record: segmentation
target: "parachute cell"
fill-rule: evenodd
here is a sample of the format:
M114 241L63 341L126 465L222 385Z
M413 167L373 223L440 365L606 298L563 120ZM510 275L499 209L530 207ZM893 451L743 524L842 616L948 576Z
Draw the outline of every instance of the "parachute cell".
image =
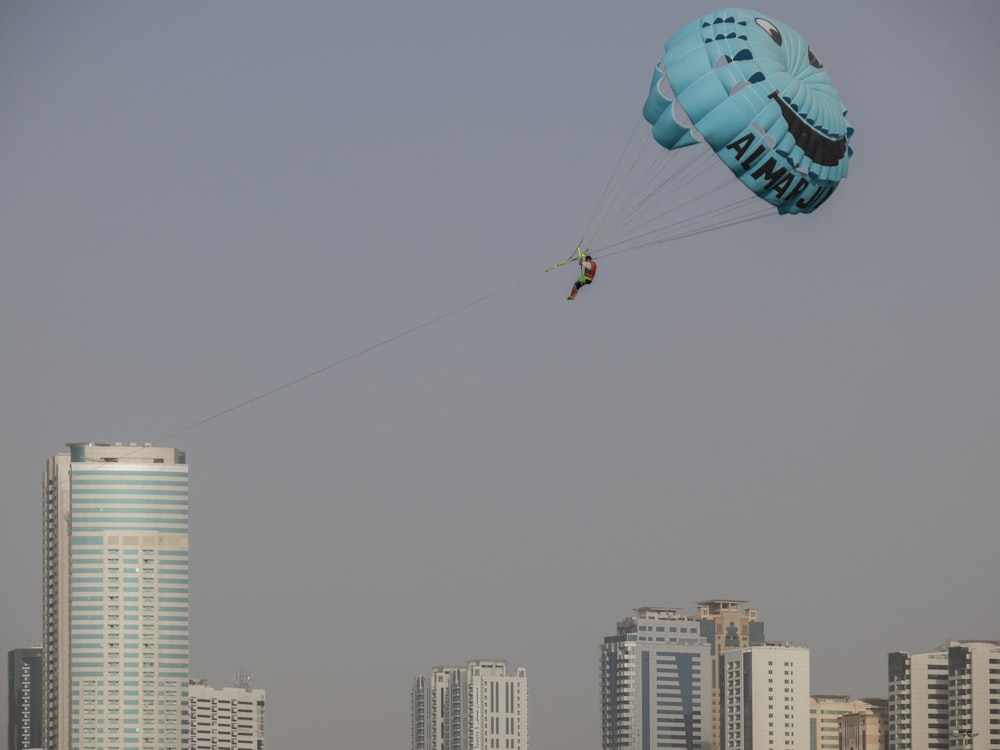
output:
M642 115L652 127L653 138L668 150L705 142L747 187L782 213L808 213L819 207L847 175L852 131L843 105L827 71L801 35L781 21L750 10L728 8L709 14L686 25L666 43L664 56L656 68Z

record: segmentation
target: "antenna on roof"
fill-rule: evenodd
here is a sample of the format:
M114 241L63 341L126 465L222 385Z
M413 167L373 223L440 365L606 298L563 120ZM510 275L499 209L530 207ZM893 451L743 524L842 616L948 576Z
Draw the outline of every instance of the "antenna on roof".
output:
M252 690L252 685L253 673L245 670L240 670L235 673L233 683L235 688L240 688L248 692Z

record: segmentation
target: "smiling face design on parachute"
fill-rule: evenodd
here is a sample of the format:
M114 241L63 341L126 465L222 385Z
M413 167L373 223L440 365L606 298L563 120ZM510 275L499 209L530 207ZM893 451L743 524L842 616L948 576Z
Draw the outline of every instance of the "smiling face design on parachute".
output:
M823 105L819 85L827 85L832 90L822 64L811 48L800 35L786 27L784 35L775 21L764 17L754 17L755 24L766 32L776 46L791 79L804 82L801 89L813 94L812 101L806 102L817 112L812 117L806 109L799 113L800 102L793 101L795 90L782 95L776 88L767 96L779 105L782 115L795 142L812 161L823 166L835 166L848 151L846 132L830 134L822 116ZM761 70L751 75L748 83L758 83L766 81L766 76ZM729 59L719 59L716 64L726 65L733 62ZM747 47L736 54L752 54ZM834 105L844 114L838 99ZM777 81L789 89L787 82ZM734 87L737 91L742 87L738 84ZM831 92L822 92L823 97Z
M653 126L653 137L666 148L677 148L702 141L711 146L742 182L782 213L808 213L824 202L847 174L852 130L846 118L846 110L824 66L802 36L782 22L751 10L725 9L689 23L666 44L664 57L656 69L643 114Z

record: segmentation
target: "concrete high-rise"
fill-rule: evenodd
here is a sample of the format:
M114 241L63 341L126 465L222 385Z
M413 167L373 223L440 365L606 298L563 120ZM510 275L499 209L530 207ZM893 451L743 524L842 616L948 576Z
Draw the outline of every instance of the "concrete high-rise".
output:
M726 651L723 655L723 671L722 700L724 704L726 721L722 740L725 748L732 750L802 750L810 746L810 700L809 696L810 668L808 649L785 643L767 643L761 646Z
M889 750L928 750L949 747L948 712L948 664L946 650L932 653L914 654L899 652L889 653Z
M191 680L189 686L190 750L265 750L265 716L266 694L265 690L253 688L248 677L238 675L233 687L213 688L205 680Z
M427 750L528 750L528 700L526 674L522 667L509 671L506 662L493 660L475 660L467 663L465 667L439 667L434 669L429 681L422 676L415 678L411 694L411 748Z
M451 704L449 692L455 675L462 671L464 667L450 666L441 666L433 668L429 679L423 676L415 678L411 695L411 750L448 750L449 746L450 725L449 714Z
M188 469L185 452L170 448L116 444L70 443L69 453L56 455L47 461L43 491L44 515L44 621L43 625L44 701L43 745L46 750L181 750L188 747L188 705L189 649Z
M428 691L425 677L419 675L414 681L411 691L411 750L427 750L427 703Z
M711 599L697 602L697 617L701 623L701 633L711 645L712 663L710 694L711 726L711 750L720 750L724 724L726 719L721 699L722 671L723 663L722 654L729 649L740 649L765 644L764 622L759 620L757 610L753 608L740 609L746 600L722 599Z
M643 607L617 624L616 634L605 638L601 648L602 750L653 750L657 748L685 750L708 748L710 740L709 713L709 686L711 682L711 647L701 633L701 624L696 618L681 616L675 608Z
M39 645L31 648L19 648L8 652L8 750L28 750L32 748L40 748L42 744L42 709L43 687L42 649Z
M986 750L1000 750L1000 658L1000 641L950 641L934 652L922 654L891 652L888 658L889 695L889 750L938 750L944 748Z

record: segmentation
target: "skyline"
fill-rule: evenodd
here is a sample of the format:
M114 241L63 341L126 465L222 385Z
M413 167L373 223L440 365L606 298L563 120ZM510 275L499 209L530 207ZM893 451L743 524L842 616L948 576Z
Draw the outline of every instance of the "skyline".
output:
M269 743L396 747L409 736L405 704L412 675L465 655L498 656L528 669L533 691L532 746L600 746L599 643L623 612L649 604L686 607L705 598L736 596L753 602L773 637L810 648L813 693L885 696L887 655L969 638L996 639L1000 621L999 401L1000 219L992 131L1000 111L990 36L1000 21L996 2L768 3L757 6L801 32L826 65L856 129L849 177L814 215L774 217L603 260L598 277L572 304L564 300L575 273L568 267L519 283L571 252L635 124L665 39L714 6L682 0L579 7L568 2L284 4L222 1L206 5L11 1L0 12L0 208L6 265L0 277L0 477L0 632L9 650L41 640L41 482L45 460L75 440L169 443L190 455L192 675L223 685L235 669L251 669L269 692ZM344 363L209 421L203 421L343 359ZM310 644L307 661L287 656Z

